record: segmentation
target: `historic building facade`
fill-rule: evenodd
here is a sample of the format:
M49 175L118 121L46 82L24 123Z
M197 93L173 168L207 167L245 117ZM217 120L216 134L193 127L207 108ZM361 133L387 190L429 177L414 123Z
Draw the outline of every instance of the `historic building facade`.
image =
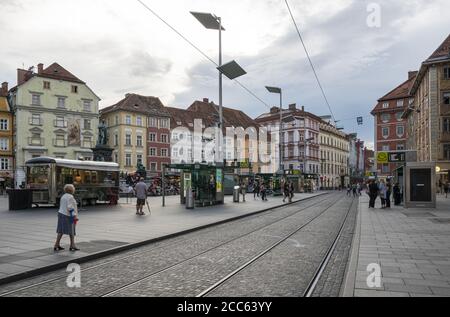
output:
M14 172L13 139L13 117L8 100L8 84L6 82L2 84L0 92L0 185L2 188L6 188L6 186L13 186L12 181L14 176Z
M163 164L170 164L170 115L162 103L159 98L153 97L143 96L135 94L127 94L124 99L114 105L101 110L101 120L105 122L108 128L108 145L114 149L113 156L114 162L118 163L122 172L131 173L136 172L139 165L143 165L147 171L147 175L155 177L161 175Z
M320 124L320 157L321 161L320 176L320 187L326 189L333 189L346 186L349 184L349 166L350 144L348 135L339 129L332 123L323 120Z
M59 158L92 160L93 156L91 148L95 146L98 126L98 106L100 99L84 82L58 64L54 63L45 69L43 64L39 64L37 73L30 68L29 70L18 69L18 75L17 86L10 90L10 97L12 109L15 115L15 131L14 135L15 151L15 175L16 187L22 184L25 180L25 162L33 157L48 156Z
M449 179L450 164L450 34L447 38L431 56L425 61L422 64L418 74L411 86L410 94L414 96L414 101L411 108L406 112L405 116L408 120L411 133L408 139L408 148L412 150L417 150L417 160L420 162L436 162L441 180L445 181Z
M378 103L371 113L374 117L375 127L375 152L387 152L402 151L406 150L407 144L408 127L407 122L403 115L406 110L413 104L414 98L410 91L418 73L414 71L408 73L408 79L393 90L378 100ZM394 171L398 166L398 164L378 164L376 161L376 168L378 177L386 178L392 176Z

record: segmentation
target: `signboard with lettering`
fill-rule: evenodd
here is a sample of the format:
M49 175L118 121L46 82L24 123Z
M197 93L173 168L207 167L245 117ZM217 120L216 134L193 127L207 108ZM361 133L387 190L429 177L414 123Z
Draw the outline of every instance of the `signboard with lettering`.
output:
M389 153L389 162L394 163L398 163L405 162L406 160L406 153L404 152L395 152L393 153Z
M387 152L378 152L377 155L377 163L380 164L384 164L389 163L389 156Z

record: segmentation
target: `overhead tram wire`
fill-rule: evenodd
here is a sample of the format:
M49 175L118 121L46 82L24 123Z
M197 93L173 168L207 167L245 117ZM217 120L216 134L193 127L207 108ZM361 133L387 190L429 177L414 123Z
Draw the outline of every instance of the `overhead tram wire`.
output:
M306 46L298 26L296 22L292 12L289 4L287 0L285 0L286 5L295 27L301 42L306 54L313 72L318 84L326 103L328 107L334 122L337 122L327 97L318 76L313 63Z
M219 65L210 57L205 53L197 46L180 32L176 29L160 16L153 10L141 0L137 0L140 4L150 12L157 18L167 26L178 35L186 42L202 55L204 57L212 63L217 67L219 67ZM248 88L246 86L236 79L234 79L235 82L248 93L262 103L268 108L270 109L271 107Z

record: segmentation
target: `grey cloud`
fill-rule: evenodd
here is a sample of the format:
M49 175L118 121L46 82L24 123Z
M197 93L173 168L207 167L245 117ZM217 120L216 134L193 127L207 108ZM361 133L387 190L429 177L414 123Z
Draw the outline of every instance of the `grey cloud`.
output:
M152 56L148 53L144 52L134 52L131 56L127 58L127 62L129 63L130 67L130 75L138 77L147 77L157 75L163 75L167 73L171 70L172 64L173 63L168 60Z

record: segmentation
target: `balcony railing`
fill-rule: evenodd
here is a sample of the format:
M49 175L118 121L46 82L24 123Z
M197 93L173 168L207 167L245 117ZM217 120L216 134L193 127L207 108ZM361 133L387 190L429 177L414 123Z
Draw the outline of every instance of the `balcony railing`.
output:
M45 142L44 138L35 138L31 137L29 138L28 139L28 144L31 146L44 146L45 144Z
M53 146L56 147L67 147L67 140L63 139L53 139Z

